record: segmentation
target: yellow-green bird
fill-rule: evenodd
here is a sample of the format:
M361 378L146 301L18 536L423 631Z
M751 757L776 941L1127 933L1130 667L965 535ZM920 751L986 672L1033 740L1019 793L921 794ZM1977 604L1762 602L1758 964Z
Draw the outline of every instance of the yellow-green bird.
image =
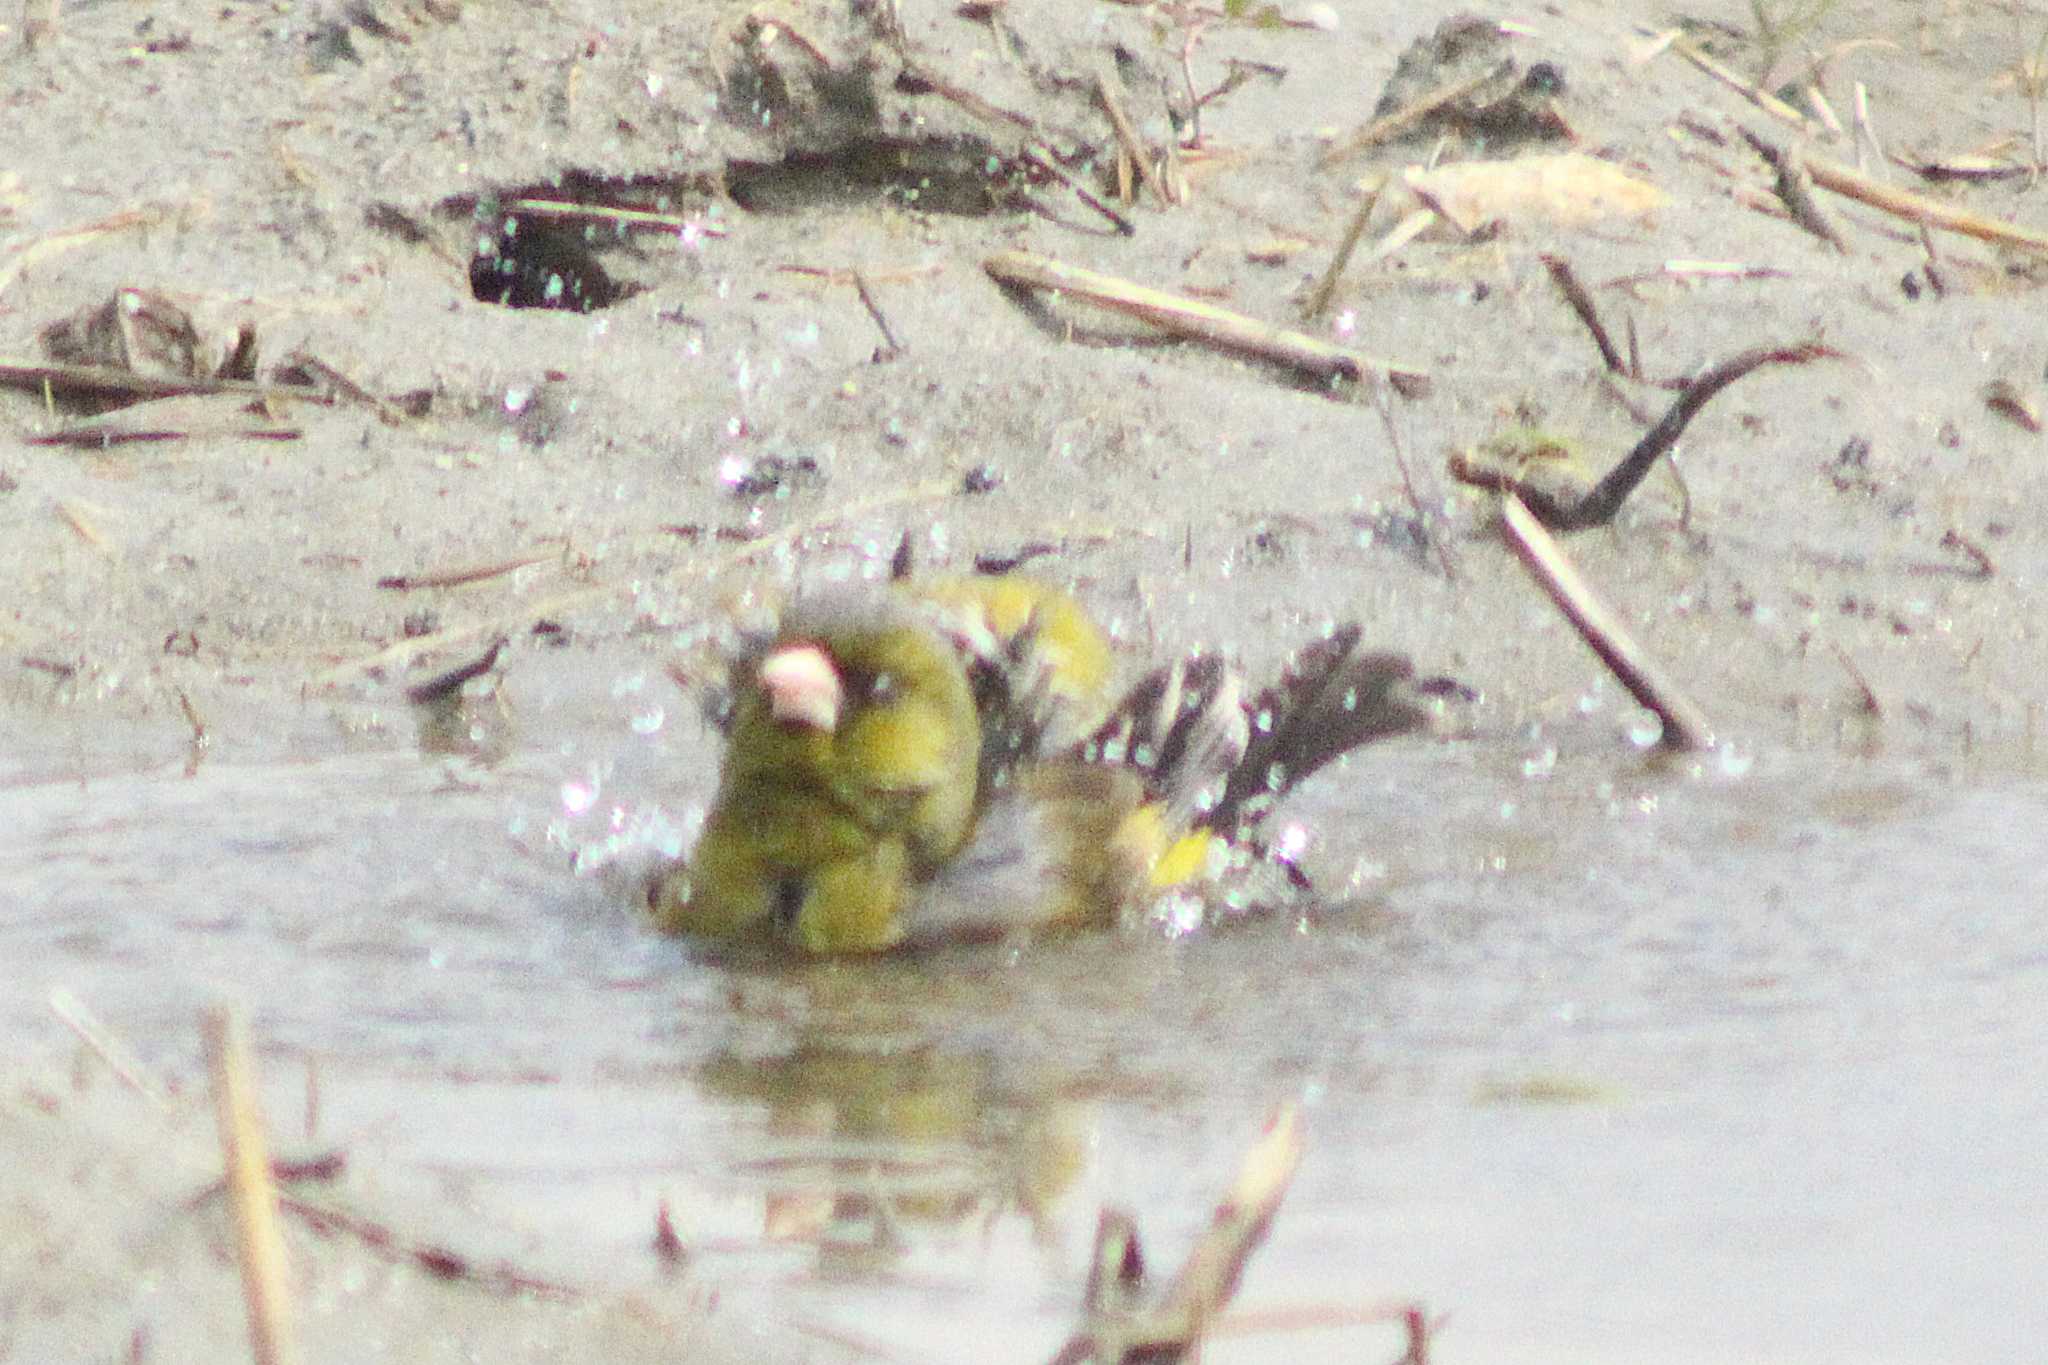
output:
M1111 648L1096 623L1069 594L1025 576L961 576L814 591L790 604L773 640L736 662L721 783L692 857L657 880L650 899L662 928L707 939L768 941L822 956L994 937L1020 930L1107 925L1144 910L1167 888L1199 882L1247 852L1245 830L1294 784L1359 743L1419 725L1422 716L1403 696L1411 666L1400 656L1360 652L1355 626L1311 644L1278 685L1247 701L1217 655L1198 655L1157 671L1110 707Z

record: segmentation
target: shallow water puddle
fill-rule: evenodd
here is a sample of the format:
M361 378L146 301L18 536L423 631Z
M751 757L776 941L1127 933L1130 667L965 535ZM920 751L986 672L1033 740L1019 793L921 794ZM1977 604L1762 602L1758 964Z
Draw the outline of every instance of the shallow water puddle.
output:
M561 821L579 779L573 759L525 754L472 773L404 752L17 783L0 794L0 982L16 1044L65 1045L46 993L68 988L156 1068L196 1077L195 1009L225 995L248 1005L263 1049L272 1126L285 1142L303 1134L309 1066L319 1091L315 1139L349 1150L351 1197L430 1238L573 1285L620 1289L659 1280L654 1211L664 1202L705 1281L770 1286L793 1311L926 1359L1044 1360L1070 1328L1096 1208L1111 1201L1136 1213L1158 1274L1172 1268L1273 1101L1308 1102L1310 1153L1240 1303L1349 1309L1412 1297L1449 1316L1438 1359L2022 1359L2038 1336L2038 1230L2048 1213L2039 1135L2048 1129L2048 868L2036 855L2048 790L2039 780L1965 786L1908 767L1783 754L1739 779L1572 761L1534 766L1470 747L1417 744L1376 753L1310 796L1330 882L1356 869L1359 904L1310 921L1254 924L1183 942L1109 939L902 961L777 969L708 963L648 934L600 879L571 876ZM1392 1326L1232 1340L1221 1359L1370 1358L1399 1349ZM609 821L631 823L656 803L614 776Z

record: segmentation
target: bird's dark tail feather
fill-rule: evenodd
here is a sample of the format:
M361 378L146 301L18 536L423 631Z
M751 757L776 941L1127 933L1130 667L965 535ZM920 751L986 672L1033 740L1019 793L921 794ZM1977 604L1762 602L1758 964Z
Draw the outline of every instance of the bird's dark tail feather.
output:
M1331 762L1365 743L1420 727L1426 717L1409 697L1413 667L1403 655L1360 650L1361 628L1347 624L1295 653L1276 683L1245 701L1241 680L1216 653L1196 653L1152 673L1131 690L1078 752L1085 761L1131 764L1145 771L1156 793L1183 822L1207 828L1228 840L1259 821L1292 789Z

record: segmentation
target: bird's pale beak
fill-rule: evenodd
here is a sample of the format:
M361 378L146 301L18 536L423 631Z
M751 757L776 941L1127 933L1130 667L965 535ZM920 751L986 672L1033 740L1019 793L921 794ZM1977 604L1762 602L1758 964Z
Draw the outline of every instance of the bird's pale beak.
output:
M757 675L774 719L785 725L798 726L829 734L835 731L843 702L844 689L837 667L825 650L814 644L788 644L772 651L761 662Z

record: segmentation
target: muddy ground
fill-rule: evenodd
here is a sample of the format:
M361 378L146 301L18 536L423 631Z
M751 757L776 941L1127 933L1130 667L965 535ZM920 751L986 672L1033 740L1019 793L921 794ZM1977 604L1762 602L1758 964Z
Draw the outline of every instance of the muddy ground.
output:
M1765 5L1781 28L1765 42L1751 9L1560 3L1524 12L1494 53L1563 77L1534 93L1541 132L1444 122L1333 160L1329 149L1370 120L1402 54L1455 12L1448 5L1199 8L1079 3L858 8L625 3L540 6L40 3L0 33L0 360L41 365L40 331L131 288L167 292L207 327L254 335L256 376L317 391L187 398L89 415L33 388L0 392L0 772L26 810L119 774L225 771L187 850L203 869L243 856L216 804L261 811L270 768L455 749L475 781L610 742L644 691L679 718L695 704L667 677L798 573L880 572L906 532L923 564L1018 559L1077 587L1139 663L1200 642L1269 668L1289 643L1341 618L1462 684L1431 741L1478 768L1639 763L1644 726L1498 536L1495 499L1451 480L1445 459L1527 426L1570 439L1595 469L1626 452L1689 376L1747 348L1819 342L1840 356L1757 371L1711 402L1678 443L1679 482L1656 473L1610 526L1571 536L1569 549L1712 720L1718 744L1690 770L1737 779L1758 756L1789 755L1823 787L1885 762L1885 809L1923 791L2038 781L2042 685L2048 253L1937 231L1820 190L1839 248L1790 221L1743 129L1987 217L2048 230L2038 159L2045 11L2023 3ZM90 976L36 923L77 886L17 834L6 927L12 1042L1 1084L8 1297L0 1349L181 1360L242 1329L222 1225L185 1211L211 1150L201 1111L164 1117L74 1060L40 992ZM577 1304L500 1315L490 1294L341 1238L303 1235L312 1359L673 1357L679 1339L752 1360L773 1312L697 1309L776 1296L744 1263L677 1284L573 1264ZM1661 192L1657 208L1566 225L1528 208L1366 257L1399 217L1384 207L1321 317L1299 320L1373 172L1570 148ZM1339 384L1025 305L984 273L986 257L1020 249L1191 296L1394 362L1427 383ZM563 192L665 215L654 227L594 229L602 278L570 243L537 267L504 242L507 199ZM1877 146L1811 116L1798 131L1656 41L1679 18L1737 74L1821 89L1846 128L1862 91ZM272 1060L357 1044L264 1015L307 986L284 957L209 964L248 998ZM184 838L146 801L99 832L116 915ZM1180 162L1119 207L1095 80L1114 68L1140 138ZM196 1096L196 1034L149 1005L131 962L124 1008L80 992ZM503 640L496 691L449 732L422 724L405 691ZM1642 375L1611 377L1541 259L1566 259ZM710 742L692 726L660 780L678 810L708 795ZM357 886L345 870L294 889L288 860L248 895L318 897ZM604 308L500 307L550 281ZM845 1349L779 1325L773 1348L802 1356ZM318 775L277 780L308 813L323 810ZM930 1326L906 1329L922 1358L960 1358ZM1254 1125L1257 1107L1215 1121L1219 1153ZM1430 821L1402 808L1393 826L1422 845ZM1973 154L1966 178L1911 170ZM533 905L571 894L522 872ZM447 837L501 828L495 810ZM257 849L290 849L286 820Z

